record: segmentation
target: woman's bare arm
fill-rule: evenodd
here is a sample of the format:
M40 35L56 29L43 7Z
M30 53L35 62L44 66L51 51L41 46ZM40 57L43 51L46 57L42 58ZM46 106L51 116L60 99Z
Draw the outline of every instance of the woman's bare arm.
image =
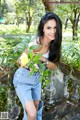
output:
M47 68L53 70L57 69L57 64L50 61L49 60L47 65L46 62L46 58L43 57L43 55L40 59L41 61L45 63Z
M58 69L57 68L57 67L56 63L54 63L50 61L49 60L47 65L46 63L47 68L48 68L52 70Z

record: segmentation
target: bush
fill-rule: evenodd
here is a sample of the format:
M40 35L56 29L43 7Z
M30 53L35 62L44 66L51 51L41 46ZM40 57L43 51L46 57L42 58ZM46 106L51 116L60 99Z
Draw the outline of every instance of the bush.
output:
M80 72L80 42L79 41L75 42L74 41L72 42L64 42L62 45L62 54L61 59L65 64L70 65L68 66L72 69L75 68L79 70Z

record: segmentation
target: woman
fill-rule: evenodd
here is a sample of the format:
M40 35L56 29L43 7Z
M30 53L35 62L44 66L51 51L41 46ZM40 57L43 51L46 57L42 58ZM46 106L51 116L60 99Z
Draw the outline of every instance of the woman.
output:
M59 62L60 58L61 43L62 39L62 23L60 19L55 13L51 13L49 12L44 15L41 20L38 27L38 36L36 42L36 43L40 45L39 49L33 50L34 54L40 53L42 54L42 58L41 56L40 61L46 65L46 68L53 70L57 68L57 63ZM28 68L22 67L24 68L19 68L16 72L14 76L14 78L13 83L17 94L23 106L24 110L24 116L23 120L42 120L42 114L40 117L39 108L41 97L41 89L40 74L41 73L37 72L34 74L30 76L29 74L30 72L30 68ZM28 54L28 50L25 50L24 53L27 54ZM20 58L19 58L18 62L21 66L20 59Z

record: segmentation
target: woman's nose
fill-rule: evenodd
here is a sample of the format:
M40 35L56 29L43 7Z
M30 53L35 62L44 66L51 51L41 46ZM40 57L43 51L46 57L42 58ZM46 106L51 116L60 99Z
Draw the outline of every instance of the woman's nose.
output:
M56 32L55 29L52 29L51 33L55 33Z

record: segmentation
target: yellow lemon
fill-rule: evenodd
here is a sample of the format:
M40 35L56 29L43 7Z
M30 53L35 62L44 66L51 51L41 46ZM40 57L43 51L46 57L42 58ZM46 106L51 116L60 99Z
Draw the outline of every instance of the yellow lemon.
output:
M21 65L23 66L27 64L30 60L29 58L28 60L28 55L25 53L23 53L20 59L21 61Z

